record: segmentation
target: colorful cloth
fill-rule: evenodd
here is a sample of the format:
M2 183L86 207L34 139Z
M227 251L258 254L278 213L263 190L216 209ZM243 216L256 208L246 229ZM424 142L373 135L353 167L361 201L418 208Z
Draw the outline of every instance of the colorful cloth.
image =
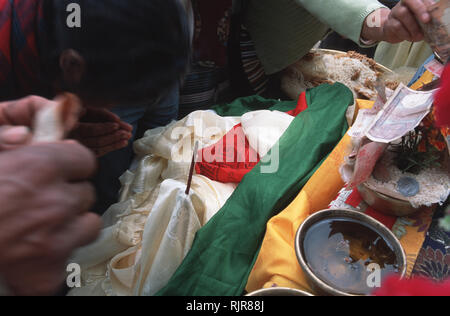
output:
M6 100L16 98L23 95L32 93L38 80L39 68L39 58L37 44L37 33L42 27L43 18L42 1L38 0L0 0L0 100Z
M252 148L249 141L246 136L241 124L235 126L235 127L217 143L213 145L200 150L199 155L202 159L196 163L196 173L203 175L213 180L225 183L238 183L242 181L243 177L255 167L260 162L260 156L253 146ZM286 113L292 116L296 117L308 108L306 97L306 93L302 93L300 97L296 108ZM271 132L267 130L267 124L265 124L266 134ZM277 135L270 136L278 137Z
M271 163L278 163L278 170L268 174L267 164L260 163L245 177L234 193L221 210L207 225L198 232L191 250L169 283L158 295L217 296L242 295L248 276L256 259L264 234L267 221L289 204L294 197L319 167L348 129L348 125L345 116L348 106L353 104L353 96L350 90L342 84L337 83L333 85L324 85L307 92L308 109L296 118L269 155L273 158Z
M450 232L446 232L440 225L440 221L444 213L444 207L437 210L430 228L427 233L426 238L418 257L413 272L413 277L422 277L440 282L441 281L450 280Z

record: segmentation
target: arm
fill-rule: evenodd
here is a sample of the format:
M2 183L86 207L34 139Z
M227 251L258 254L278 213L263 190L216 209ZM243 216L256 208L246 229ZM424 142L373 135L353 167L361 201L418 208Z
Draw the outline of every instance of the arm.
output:
M373 12L369 15L363 25L361 38L376 41L384 41L392 43L397 43L407 40L405 41L415 42L423 40L424 36L419 23L427 23L430 21L430 17L427 11L427 6L432 4L431 0L402 0L392 10L384 9L380 9Z
M376 10L387 7L375 0L294 0L297 2L314 16L340 34L352 40L356 43L361 44L361 32L367 17Z
M412 41L419 41L424 38L417 21L424 23L429 22L430 18L426 10L426 6L432 0L404 0L400 2L391 10L375 0L360 0L356 1L352 0L295 0L316 17L342 35L350 39L359 44L374 44L379 41L386 41L392 43L398 43L405 40Z

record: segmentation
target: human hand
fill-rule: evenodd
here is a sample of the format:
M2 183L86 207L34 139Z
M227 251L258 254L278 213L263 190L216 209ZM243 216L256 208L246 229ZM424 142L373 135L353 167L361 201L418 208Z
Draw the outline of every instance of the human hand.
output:
M73 132L70 136L79 141L94 152L99 157L113 151L118 150L127 146L132 136L133 126L121 121L119 117L106 109L94 108L88 108Z
M431 19L426 7L434 3L430 0L402 0L391 10L383 8L375 11L367 18L363 28L362 38L366 40L383 41L391 43L399 43L404 41L417 42L424 39L424 35L421 28L420 23L429 23Z
M54 100L50 100L35 96L31 96L15 101L0 103L0 151L10 149L28 144L33 141L36 142L47 140L61 140L73 128L78 121L81 106L79 100L76 96L69 94L64 94L59 96Z
M94 189L86 180L93 174L96 168L95 158L90 151L74 141L64 141L66 142L31 145L0 153L0 235L0 274L2 279L14 295L52 295L59 289L66 277L66 265L72 251L93 241L98 235L101 225L100 218L88 212L95 200Z

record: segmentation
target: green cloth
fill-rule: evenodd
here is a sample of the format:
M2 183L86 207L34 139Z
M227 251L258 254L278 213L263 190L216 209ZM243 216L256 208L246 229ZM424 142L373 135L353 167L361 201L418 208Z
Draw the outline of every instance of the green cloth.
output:
M240 98L231 103L218 105L212 108L218 115L223 116L241 116L248 112L260 110L269 110L273 111L275 110L283 112L287 112L296 108L297 104L297 101L287 101L271 100L258 96L251 96L249 97Z
M243 294L248 278L258 254L264 236L267 222L285 208L294 198L345 134L348 128L345 116L347 107L354 102L352 92L342 84L337 83L333 85L323 85L307 92L308 109L296 118L279 141L279 168L277 173L260 173L265 164L260 163L247 175L224 206L197 234L191 250L166 287L157 294L164 296L235 296Z
M374 11L384 6L376 0L249 0L245 22L254 42L258 56L262 63L267 74L272 74L280 71L291 65L307 54L314 45L323 38L329 28L352 40L362 46L360 40L363 24L368 15Z

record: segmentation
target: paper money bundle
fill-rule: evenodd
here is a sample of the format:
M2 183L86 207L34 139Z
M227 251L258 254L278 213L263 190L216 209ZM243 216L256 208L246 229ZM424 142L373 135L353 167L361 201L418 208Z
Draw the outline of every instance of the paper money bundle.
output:
M425 204L431 204L445 201L450 193L450 178L443 172L433 170L432 181L429 180L428 175L423 174L419 176L399 170L395 165L392 150L395 146L399 146L408 138L404 136L413 134L432 110L434 96L437 90L425 92L412 90L402 84L389 99L381 92L377 101L372 109L360 110L358 117L348 134L352 137L353 145L352 154L347 157L345 165L341 169L341 173L349 188L353 189L364 183L366 185L373 179L382 184L377 191L386 195L402 200L406 199L417 206L424 202L422 197L415 197L429 184L426 182L435 182L442 186L435 190L436 195L429 198L430 203L425 200ZM418 142L411 147L418 146L425 136L421 135L409 142ZM395 179L395 186L388 185ZM433 165L434 161L428 164Z

